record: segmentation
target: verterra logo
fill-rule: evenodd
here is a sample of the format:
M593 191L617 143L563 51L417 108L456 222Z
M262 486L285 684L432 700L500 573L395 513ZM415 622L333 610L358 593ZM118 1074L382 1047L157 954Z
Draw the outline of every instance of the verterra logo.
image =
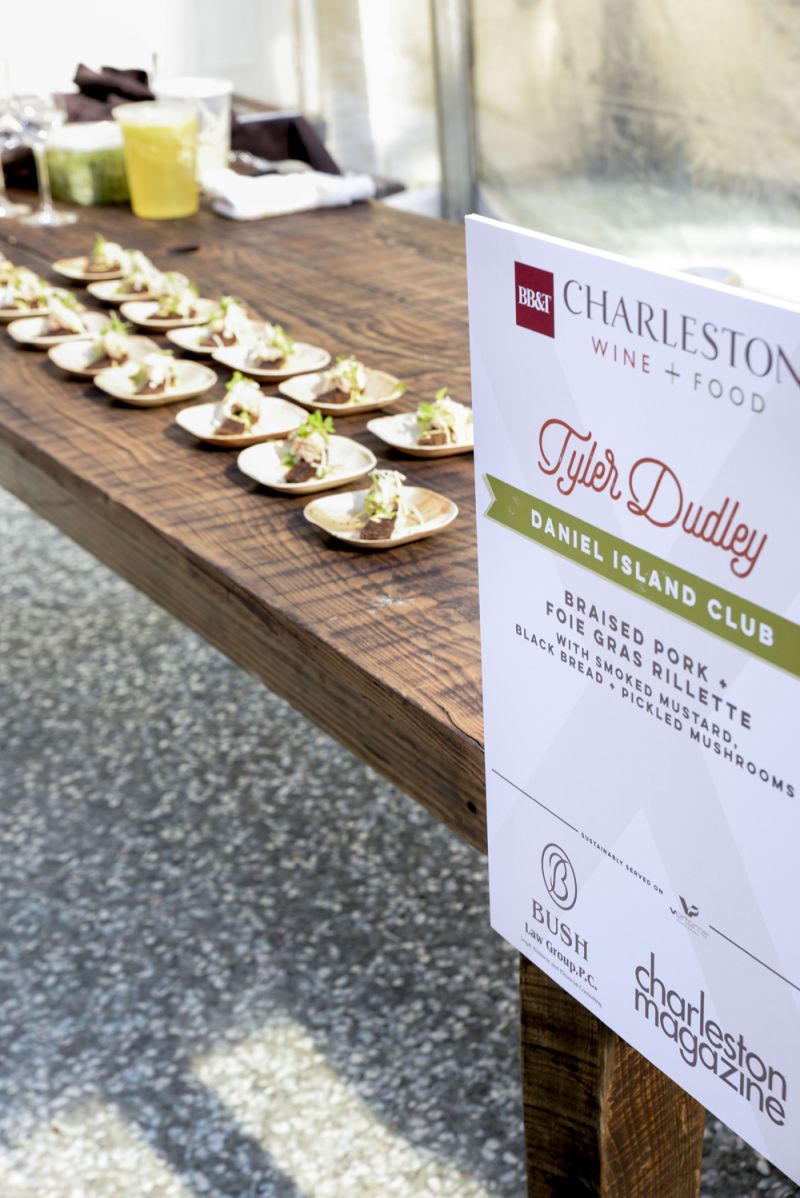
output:
M554 337L554 277L552 273L515 261L516 324L520 326L552 338Z

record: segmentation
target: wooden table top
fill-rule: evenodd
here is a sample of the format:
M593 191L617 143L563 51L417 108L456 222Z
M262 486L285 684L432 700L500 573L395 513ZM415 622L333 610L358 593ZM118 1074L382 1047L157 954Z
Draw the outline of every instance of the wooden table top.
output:
M0 330L0 482L364 758L480 849L486 850L472 456L422 461L395 454L366 431L366 417L341 418L336 428L373 449L381 464L404 471L409 481L444 493L458 503L461 515L449 531L387 552L366 552L329 541L303 519L304 498L270 494L237 471L236 452L201 447L173 423L179 405L147 410L119 406L92 385L63 374L43 353L18 347ZM181 269L197 282L203 295L237 294L262 317L282 322L293 337L358 357L407 381L408 395L392 410L408 410L446 383L455 399L470 400L463 229L370 203L252 223L226 222L208 212L175 222L146 222L115 208L82 211L78 225L46 231L0 221L0 250L55 282L51 260L88 251L96 230L128 247L143 249L162 268ZM219 366L220 379L210 398L220 395L229 372Z

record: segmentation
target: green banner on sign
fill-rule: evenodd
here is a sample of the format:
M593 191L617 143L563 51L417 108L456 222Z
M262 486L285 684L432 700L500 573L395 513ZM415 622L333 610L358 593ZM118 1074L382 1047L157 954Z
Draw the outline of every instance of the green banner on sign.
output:
M486 475L486 482L492 494L492 501L485 514L491 519L718 636L754 655L800 677L800 626L707 581L490 475Z

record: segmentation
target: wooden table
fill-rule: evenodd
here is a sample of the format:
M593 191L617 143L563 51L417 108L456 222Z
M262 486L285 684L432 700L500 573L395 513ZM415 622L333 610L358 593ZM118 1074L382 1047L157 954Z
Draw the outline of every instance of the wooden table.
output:
M388 553L368 553L327 542L302 517L303 500L267 494L237 471L234 453L202 448L174 425L175 406L148 410L119 407L91 385L63 375L43 354L15 347L8 336L0 334L0 483L245 668L398 785L482 852L486 844L472 459L422 461L396 456L367 432L363 417L348 418L346 430L415 482L444 492L459 504L461 517L447 533ZM86 252L95 230L151 255L161 267L185 270L208 296L233 291L264 317L282 321L294 336L382 367L408 382L407 409L446 383L457 400L470 398L463 230L372 203L248 224L225 222L206 212L181 222L144 222L113 208L82 214L80 224L51 232L0 222L0 250L46 275L55 257ZM622 1198L690 1198L698 1192L703 1110L532 965L521 961L522 1061L529 1195L613 1195Z

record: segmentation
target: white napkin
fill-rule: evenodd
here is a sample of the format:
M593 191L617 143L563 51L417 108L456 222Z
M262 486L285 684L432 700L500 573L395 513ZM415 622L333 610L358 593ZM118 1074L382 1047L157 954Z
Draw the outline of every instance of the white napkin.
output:
M286 175L276 174L253 177L240 175L226 168L217 168L203 173L201 182L204 190L211 196L213 209L224 217L240 220L250 220L331 206L342 206L375 196L375 183L371 176L354 174L340 176L312 171Z

